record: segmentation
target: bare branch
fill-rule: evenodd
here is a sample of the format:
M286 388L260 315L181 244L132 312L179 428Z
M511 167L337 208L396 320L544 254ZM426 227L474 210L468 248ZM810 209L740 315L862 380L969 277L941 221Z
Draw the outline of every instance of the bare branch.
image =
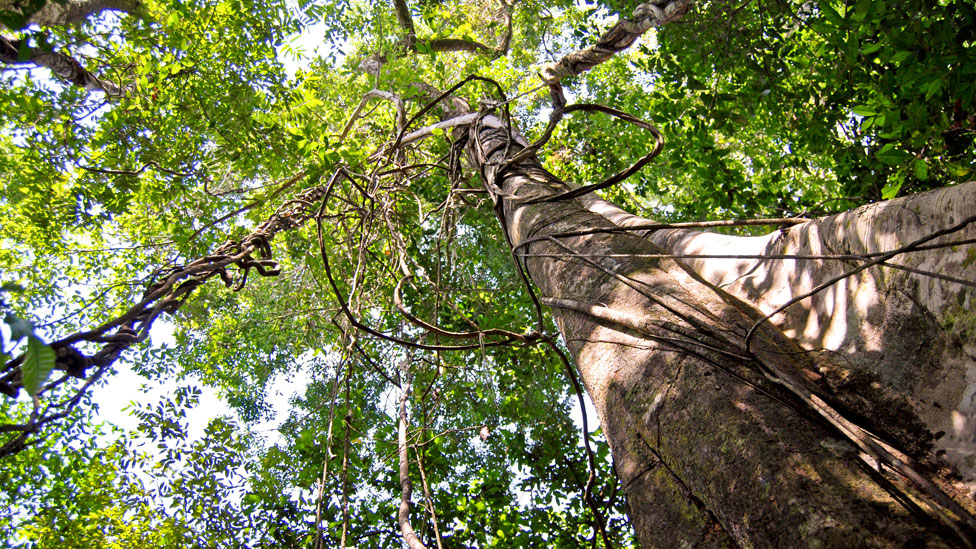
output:
M350 118L340 135L340 141L345 139L352 127L359 118L368 101L375 98L382 99L393 102L396 107L397 113L397 132L401 131L406 122L406 118L403 100L399 96L392 93L376 89L365 93L359 105Z

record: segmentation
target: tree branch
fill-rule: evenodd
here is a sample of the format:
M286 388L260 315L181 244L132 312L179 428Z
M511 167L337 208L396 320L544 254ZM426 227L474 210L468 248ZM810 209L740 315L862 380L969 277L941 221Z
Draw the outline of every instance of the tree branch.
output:
M411 14L405 0L394 0L394 6L398 22L407 34L406 39L407 43L405 45L411 50L415 49L416 33Z
M73 84L91 91L101 91L112 97L122 97L135 90L135 84L120 85L110 81L100 79L82 66L80 62L73 57L62 53L44 51L40 49L29 47L20 40L15 40L0 36L0 62L10 64L20 64L31 63L37 66L47 68L59 77Z
M63 26L80 24L90 17L103 11L113 10L143 16L144 8L139 0L69 0L64 3L49 1L39 10L32 14L24 14L17 0L0 0L0 11L16 13L27 16L21 29L30 24L35 24L39 26ZM6 28L1 22L0 28Z
M651 0L653 1L641 4L633 11L633 18L621 20L599 38L595 45L568 54L559 61L544 66L540 75L543 81L550 85L555 85L564 78L578 75L587 70L610 59L615 54L629 47L642 35L651 28L676 20L686 13L693 0Z
M430 40L427 44L433 52L442 52L459 51L488 54L489 53L497 53L495 49L473 40L460 39L456 38L440 38Z
M506 32L498 39L498 45L493 48L474 40L454 38L438 38L427 40L421 40L431 52L449 52L456 51L501 56L508 52L512 35L512 4L503 0L502 12L506 21ZM414 53L422 53L417 46L418 41L409 8L404 0L394 0L394 6L398 22L406 33L401 44Z
M411 505L410 500L412 489L412 483L409 476L409 460L407 438L407 418L406 403L411 388L410 356L404 362L402 366L404 373L404 386L399 402L398 431L399 481L401 488L401 501L398 510L398 521L404 542L411 549L425 549L425 546L415 532L410 523L409 514Z

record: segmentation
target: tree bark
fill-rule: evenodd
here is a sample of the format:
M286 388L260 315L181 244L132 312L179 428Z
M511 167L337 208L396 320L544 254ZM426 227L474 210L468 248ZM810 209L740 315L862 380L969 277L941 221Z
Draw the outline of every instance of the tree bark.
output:
M425 546L417 535L411 524L409 515L411 506L412 483L409 474L409 447L407 439L407 416L406 403L410 394L411 382L409 370L409 362L405 361L403 366L404 374L404 384L399 402L398 425L398 439L399 479L401 490L401 499L397 514L397 518L403 540L409 549L425 549Z
M505 161L522 146L507 142L506 131L480 126L469 131L468 154L492 195L508 236L545 303L550 306L599 415L627 498L631 520L643 547L709 546L877 546L906 545L950 546L960 542L957 532L967 530L965 511L938 524L933 503L908 482L879 465L871 470L870 449L849 432L864 432L851 421L828 417L838 410L923 462L926 474L943 464L931 451L932 434L909 393L897 394L906 365L884 383L866 377L870 390L860 395L861 385L845 386L844 372L869 371L874 354L852 367L837 353L812 353L806 349L836 335L837 323L811 324L808 313L802 333L796 331L803 320L792 310L754 328L778 304L829 277L828 269L815 275L820 265L793 266L759 261L767 270L733 259L720 265L647 256L683 252L696 238L711 239L726 254L750 247L762 255L777 250L819 249L813 230L833 229L832 245L848 241L836 228L854 222L847 219L826 219L758 240L674 232L645 235L611 231L637 219L594 197L541 203L536 200L571 188L544 170L535 157L505 169ZM859 225L867 251L890 247L887 227L877 232L866 219ZM958 285L939 294L968 311L973 289ZM826 309L841 289L813 298L805 310ZM963 343L959 362L973 367L970 343ZM958 378L969 372L953 363L944 367ZM972 205L976 187L963 189ZM893 449L894 461L911 461ZM540 238L568 232L577 236ZM901 284L889 276L889 288ZM863 277L881 276L868 269ZM781 285L803 283L783 290Z
M976 276L976 248L971 244L912 251L891 260L892 267L876 266L841 281L777 314L773 321L805 349L825 349L843 357L842 369L821 372L835 393L848 396L851 405L863 409L882 430L893 434L920 459L929 451L942 454L961 476L959 488L971 498L976 488L976 342L976 316L973 312ZM785 230L751 241L759 255L866 255L899 248L937 229L954 225L976 216L976 182L862 207ZM721 266L714 261L690 259L686 263L708 281L757 306L765 314L772 313L788 301L853 267L854 260L772 259L732 260ZM715 254L739 243L727 236L673 230L656 232L650 239L675 254ZM976 239L976 222L936 241L955 242ZM912 433L922 435L913 442Z
M135 85L131 84L123 86L108 80L101 79L83 67L79 61L72 56L57 52L28 47L20 40L14 40L0 36L0 62L10 64L30 63L48 69L56 75L70 83L90 91L102 91L108 96L121 97L135 90Z
M58 26L77 25L83 22L89 17L100 12L111 10L134 14L141 14L144 8L139 0L69 0L62 3L49 1L38 11L28 16L26 23L42 26ZM0 11L13 11L17 13L22 13L16 0L0 0Z

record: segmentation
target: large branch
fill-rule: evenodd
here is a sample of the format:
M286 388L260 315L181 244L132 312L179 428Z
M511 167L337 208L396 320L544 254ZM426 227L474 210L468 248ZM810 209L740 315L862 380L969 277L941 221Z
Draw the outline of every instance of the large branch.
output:
M427 42L428 47L435 52L460 51L474 53L497 53L495 49L473 40L450 38L440 38L438 39L433 39Z
M452 38L439 38L427 40L421 40L432 52L446 52L457 51L492 55L499 56L507 53L511 40L512 32L512 4L502 0L503 6L501 10L506 22L506 31L498 40L497 46L493 48L475 40ZM394 0L394 6L398 22L406 34L402 42L405 47L412 52L417 53L421 51L417 46L418 41L409 8L404 0Z
M394 0L394 6L398 22L403 29L407 33L406 38L408 48L413 49L415 46L416 38L416 34L409 8L407 5L405 0Z
M544 66L541 72L542 79L548 84L553 85L558 83L564 78L578 75L587 70L610 59L615 54L629 47L642 35L652 27L659 26L678 19L686 13L693 0L651 0L653 1L641 4L633 11L633 18L621 20L599 38L595 45L565 55L560 61Z
M49 69L55 74L70 83L84 88L91 91L103 91L109 96L123 96L135 89L134 84L120 85L110 81L101 79L83 67L79 61L66 54L29 47L20 40L14 40L0 36L0 62L10 64L32 64Z
M47 425L64 418L81 403L84 395L112 366L124 351L146 339L155 320L164 313L174 314L198 288L211 278L218 277L236 292L243 288L252 269L262 276L277 276L282 271L272 255L271 242L277 234L300 227L315 215L317 204L326 194L326 187L310 187L283 205L263 223L241 241L229 240L209 254L187 264L157 271L141 300L121 315L91 330L76 333L49 344L56 357L54 370L64 372L56 380L47 382L36 396L45 394L45 404L32 415L26 424L0 423L0 433L12 433L5 442L0 439L0 458L17 453L27 447L29 438ZM16 399L23 385L25 353L0 366L0 393ZM86 379L81 388L71 389L74 395L61 400L52 390L68 382L70 378ZM303 169L278 188L288 188L308 176ZM75 347L80 345L101 347L90 357Z
M494 48L474 40L455 38L418 39L416 33L409 7L404 0L393 0L397 22L405 33L398 44L410 53L465 52L498 57L507 53L510 46L512 35L512 17L513 3L506 0L501 0L502 6L501 11L505 18L506 24L506 30L498 39L497 44ZM388 60L387 56L377 52L363 59L359 68L368 74L377 75Z
M69 0L62 4L50 1L34 14L24 14L16 0L0 0L0 11L19 13L27 16L24 27L28 24L35 24L41 26L57 26L76 25L82 23L89 17L100 12L111 10L124 12L132 14L142 13L143 7L139 0ZM4 28L1 23L0 28Z

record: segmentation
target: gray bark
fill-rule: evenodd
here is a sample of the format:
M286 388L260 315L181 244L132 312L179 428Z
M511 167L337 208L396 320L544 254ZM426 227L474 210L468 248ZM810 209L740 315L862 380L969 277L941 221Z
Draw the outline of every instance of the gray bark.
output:
M638 5L635 9L632 17L619 20L615 25L601 36L594 45L568 54L557 62L544 65L539 75L546 84L555 85L565 78L578 75L606 61L619 52L628 48L652 27L659 26L678 19L684 15L694 0L653 0Z
M76 25L82 23L89 17L100 12L111 10L135 14L141 13L143 8L139 0L69 0L63 4L49 2L42 8L28 18L28 24L35 24L41 26L57 26ZM0 0L0 10L23 13L14 6L18 3L14 0Z
M0 36L0 62L10 64L17 64L28 63L48 69L59 77L72 84L90 91L100 91L109 96L123 96L135 89L135 85L131 84L123 86L111 81L102 79L83 67L79 61L73 57L62 53L27 47L26 55L21 56L21 50L26 47L18 40L13 40Z
M792 325L762 324L746 347L746 335L771 306L746 291L720 287L749 268L727 263L713 272L698 273L689 262L638 256L679 251L680 233L650 234L649 238L618 232L534 241L523 248L525 268L553 313L601 419L628 502L629 514L644 547L674 547L687 545L744 546L886 546L908 544L951 546L961 541L951 530L967 530L965 511L939 525L931 516L938 514L922 489L880 465L875 472L865 466L864 446L843 431L844 421L825 421L826 413L812 409L810 402L827 400L827 410L843 410L916 458L925 458L918 467L938 481L932 471L945 464L930 451L932 434L904 392L899 400L883 388L859 394L863 387L835 382L848 367L845 356L805 351ZM532 158L503 172L506 132L485 127L469 143L469 157L482 174L514 247L541 235L595 229L613 229L633 219L611 205L593 198L530 204L526 202L569 189ZM750 290L773 296L782 283L771 271L769 279L751 280ZM807 234L816 225L807 224L788 233L798 242L816 246ZM740 241L760 252L777 248L769 238ZM943 487L969 508L973 502L944 483ZM909 456L892 449L897 461L910 462ZM906 494L923 503L908 504ZM590 257L566 257L569 251ZM511 154L522 148L513 142ZM887 231L866 233L882 237Z
M774 322L805 349L825 349L844 358L841 370L821 372L837 393L855 393L863 397L859 408L877 402L871 416L910 445L906 423L928 434L924 449L942 454L961 476L958 488L971 497L976 491L976 347L976 317L973 313L975 288L966 285L976 283L976 248L972 244L913 251L892 259L893 267L877 266L848 278L776 315ZM862 207L749 241L759 255L789 254L812 255L838 254L861 255L897 249L937 228L946 227L976 215L976 182ZM851 260L802 259L690 260L685 262L708 281L757 306L765 314L772 313L788 301L857 264ZM656 232L650 239L676 254L714 254L740 248L741 239L692 231L669 230ZM935 242L957 242L976 239L976 223L943 238Z

